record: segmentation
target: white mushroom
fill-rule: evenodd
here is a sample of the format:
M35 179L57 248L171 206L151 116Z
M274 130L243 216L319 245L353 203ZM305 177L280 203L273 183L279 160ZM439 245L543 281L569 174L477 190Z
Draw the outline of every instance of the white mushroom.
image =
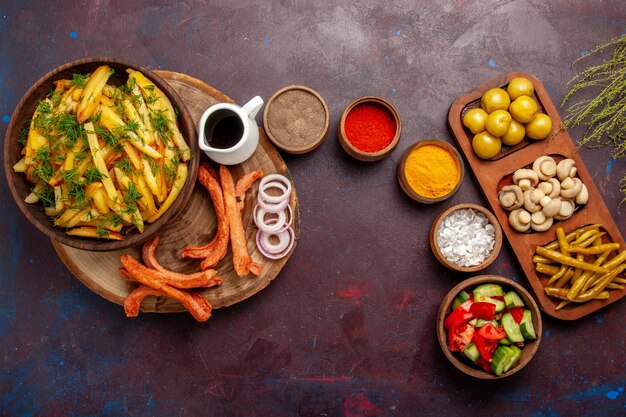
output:
M545 155L538 158L534 161L532 169L536 172L539 178L540 179L545 181L555 176L557 167L555 160L549 156Z
M558 214L561 207L561 199L558 197L553 199L546 195L540 202L543 207L541 211L546 217L553 217Z
M550 178L547 182L552 185L550 193L544 193L554 199L560 195L561 187L561 185L559 181L555 178Z
M532 187L536 186L538 184L539 180L538 176L536 172L530 169L526 169L522 168L515 171L513 175L513 182L517 185L524 191L528 190Z
M524 191L523 196L524 194L524 207L528 212L533 213L541 210L541 205L540 207L539 202L542 196L538 196L538 192L542 192L540 190L532 188L532 189Z
M574 201L566 199L561 199L561 205L559 211L554 217L555 220L565 220L569 218L573 215L575 208L575 206Z
M581 180L578 178L574 178L568 177L563 180L561 184L561 191L560 193L563 198L570 199L574 199L582 190L583 185Z
M574 159L564 159L560 161L557 165L556 172L558 179L562 182L568 177L574 177L577 172Z
M516 185L510 185L502 188L498 195L499 201L501 205L504 209L508 211L516 209L522 207L524 200L523 193L521 189Z
M575 203L579 205L582 205L587 203L589 198L589 195L588 190L585 184L582 184L582 188L580 192L575 198Z
M541 232L548 230L552 226L553 222L553 217L547 217L540 211L531 214L531 228L536 231Z
M531 221L531 214L522 208L511 211L509 215L509 223L513 229L519 232L525 232L529 230Z

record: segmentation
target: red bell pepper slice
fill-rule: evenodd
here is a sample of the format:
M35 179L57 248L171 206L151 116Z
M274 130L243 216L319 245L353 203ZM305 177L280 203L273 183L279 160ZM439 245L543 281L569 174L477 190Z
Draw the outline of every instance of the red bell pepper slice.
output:
M496 305L492 303L488 302L476 302L471 305L470 310L474 317L479 318L485 320L493 320L495 316L495 311Z
M463 351L467 345L471 342L475 332L474 326L466 322L467 323L462 323L451 329L448 333L448 345L451 351Z
M505 338L506 334L505 330L501 327L495 327L491 322L480 328L478 332L481 336L487 339L494 340L500 340Z
M508 311L512 316L518 325L522 321L524 309L523 307L513 307L508 309Z
M496 349L498 345L498 339L489 339L482 336L479 332L475 332L473 336L473 340L478 350L481 357L488 362L490 362L492 358L493 354Z
M453 329L459 325L468 321L472 319L473 315L470 313L470 309L473 302L468 300L462 304L458 307L446 318L444 322L444 326L448 329Z
M498 300L503 302L505 301L504 296L491 296L492 299Z

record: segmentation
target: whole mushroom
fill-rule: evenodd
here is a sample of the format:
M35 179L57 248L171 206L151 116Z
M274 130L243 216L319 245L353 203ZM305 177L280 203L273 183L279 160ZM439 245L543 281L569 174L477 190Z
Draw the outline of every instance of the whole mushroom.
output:
M561 207L561 200L559 197L555 198L550 198L549 196L545 196L545 197L541 199L540 203L542 207L542 213L547 217L553 217L558 214Z
M518 232L525 232L529 230L531 226L531 214L525 210L520 208L521 209L516 209L510 212L509 217L509 223L512 228Z
M514 183L519 186L521 190L526 191L537 185L539 181L539 178L536 172L531 169L522 168L515 171L512 178Z
M582 184L582 188L578 195L575 198L575 203L579 205L582 205L587 203L589 198L589 195L588 190L585 184Z
M541 156L534 161L532 169L536 172L540 180L545 181L555 176L557 168L556 160L549 156L545 155Z
M578 178L574 178L568 177L563 180L561 184L561 191L560 193L563 198L570 199L575 199L581 192L583 188L583 182Z
M561 204L558 213L554 217L555 220L565 220L569 218L573 215L575 208L574 201L566 199L561 199Z
M543 181L538 184L537 188L543 191L545 195L549 196L551 198L557 198L560 194L561 186L559 181L555 178L551 178L546 181Z
M574 166L576 162L572 159L567 158L560 161L557 165L556 172L558 179L562 182L568 177L574 177L577 172L577 168Z
M516 185L510 185L502 188L498 195L499 201L501 205L504 209L508 211L513 210L519 208L523 206L524 200L523 193L520 187Z
M540 211L531 214L531 228L536 231L541 232L548 230L552 226L553 222L553 217L547 217Z
M523 196L524 194L524 207L528 212L533 213L540 211L542 207L540 206L539 201L545 196L542 191L538 189L532 188L532 189L524 191Z

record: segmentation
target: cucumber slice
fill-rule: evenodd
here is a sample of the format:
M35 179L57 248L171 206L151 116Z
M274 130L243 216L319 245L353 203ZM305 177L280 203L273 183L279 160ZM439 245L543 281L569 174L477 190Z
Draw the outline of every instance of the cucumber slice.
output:
M491 363L491 368L497 376L501 376L504 371L505 366L507 365L514 353L509 347L505 346L499 346L495 351L492 358Z
M477 295L481 295L489 297L498 296L503 296L504 292L501 286L496 284L483 284L476 287L473 291L475 299L477 298Z
M475 294L475 301L478 302L488 302L494 304L495 304L496 307L495 312L498 312L503 311L506 306L504 302L481 294L477 294L476 296Z
M520 326L516 322L510 313L506 313L502 316L501 321L502 325L506 333L509 340L514 343L520 342L524 342L524 338L520 330Z
M454 310L470 298L470 295L465 291L460 291L462 292L458 294L453 301L452 306L452 310Z
M499 344L502 345L508 346L512 344L512 342L506 337L504 338L499 340Z
M471 325L476 327L476 325L479 319L475 318L473 320L472 318L469 322L470 325L471 323Z
M509 308L518 307L524 307L524 303L520 296L515 292L511 291L504 295L504 299L507 307Z
M532 316L530 310L525 309L523 313L522 319L519 325L521 333L525 339L535 340L537 338L534 327L532 321Z
M507 372L517 363L521 356L522 352L522 350L515 346L511 346L509 347L511 355L508 360L504 367L503 372L505 373Z
M473 325L477 328L482 327L490 323L493 324L494 327L500 327L498 322L495 320L490 320L476 319L476 323Z
M475 344L472 343L467 345L464 351L464 353L467 358L473 362L476 362L480 356L479 352Z

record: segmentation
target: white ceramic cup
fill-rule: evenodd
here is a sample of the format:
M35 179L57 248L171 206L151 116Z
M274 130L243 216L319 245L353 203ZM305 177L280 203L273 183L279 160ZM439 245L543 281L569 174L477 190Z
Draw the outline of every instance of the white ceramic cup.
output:
M255 117L262 106L264 102L260 96L256 96L243 106L239 106L231 103L218 103L208 108L203 114L200 119L198 128L199 146L209 158L218 163L226 165L234 165L243 162L252 156L258 144L259 138L258 128ZM205 135L212 135L212 132L206 132L207 121L213 124L213 130L217 122L212 119L218 111L221 118L233 116L237 117L241 123L242 127L242 133L240 138L233 146L226 148L221 148L213 147L209 145L211 138Z

